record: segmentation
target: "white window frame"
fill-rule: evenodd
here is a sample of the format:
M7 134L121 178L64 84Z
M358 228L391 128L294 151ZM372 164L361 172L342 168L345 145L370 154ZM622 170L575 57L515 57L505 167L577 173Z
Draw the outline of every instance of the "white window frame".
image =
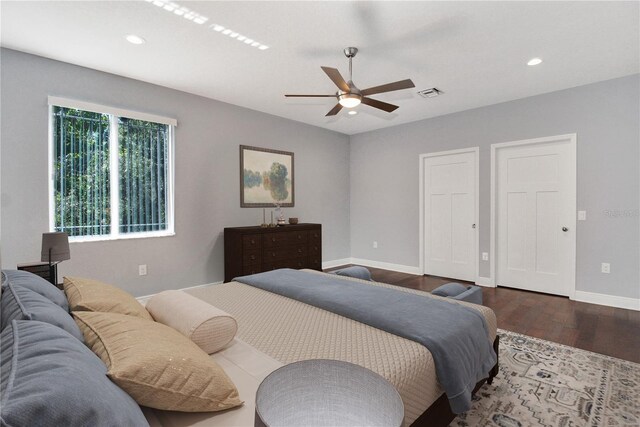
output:
M167 180L169 184L165 209L165 213L167 220L167 226L166 230L130 233L119 233L119 200L119 179L110 179L110 200L111 212L117 214L111 215L110 234L90 236L69 236L70 242L87 242L132 239L175 236L174 188L175 184L175 128L178 124L176 119L114 107L57 97L49 96L48 101L49 124L48 129L49 215L49 231L55 231L55 200L54 193L55 177L54 162L53 107L60 107L69 108L110 115L109 157L111 176L119 177L118 139L117 122L116 117L123 117L169 125L168 150L168 167Z

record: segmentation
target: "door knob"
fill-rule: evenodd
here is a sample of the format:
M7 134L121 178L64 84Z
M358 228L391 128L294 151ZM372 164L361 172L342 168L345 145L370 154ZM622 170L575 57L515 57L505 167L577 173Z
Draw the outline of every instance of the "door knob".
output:
M566 227L562 227L562 231L565 232L569 231L568 230L568 228Z

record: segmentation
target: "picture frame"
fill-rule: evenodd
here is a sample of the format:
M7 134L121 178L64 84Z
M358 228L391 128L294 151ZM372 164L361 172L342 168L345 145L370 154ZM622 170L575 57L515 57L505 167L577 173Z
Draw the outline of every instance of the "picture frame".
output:
M250 146L240 145L240 204L242 208L259 207L272 207L276 204L282 207L293 207L295 204L294 153L290 152Z

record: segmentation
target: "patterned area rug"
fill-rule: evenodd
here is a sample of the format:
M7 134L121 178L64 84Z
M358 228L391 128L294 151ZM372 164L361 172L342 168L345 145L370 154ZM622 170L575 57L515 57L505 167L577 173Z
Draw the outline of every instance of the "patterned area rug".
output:
M634 363L499 329L500 339L500 373L494 380L492 385L485 385L476 394L472 409L454 420L450 426L499 426L503 427L532 426L640 426L640 364Z

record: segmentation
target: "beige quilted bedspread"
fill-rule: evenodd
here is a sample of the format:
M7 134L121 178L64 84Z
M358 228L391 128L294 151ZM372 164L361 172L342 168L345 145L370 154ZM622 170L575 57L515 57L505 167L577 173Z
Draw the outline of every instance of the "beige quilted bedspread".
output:
M405 425L411 425L443 392L437 382L433 358L425 347L417 343L335 314L279 295L236 282L192 289L187 292L233 315L239 323L238 338L278 361L284 364L306 359L321 358L341 360L358 364L382 375L396 387L405 405ZM487 307L444 299L453 304L463 304L480 311L486 320L490 331L488 339L494 340L496 333L496 318L494 312ZM392 288L407 292L443 299L424 292L385 284L360 281L372 285Z

